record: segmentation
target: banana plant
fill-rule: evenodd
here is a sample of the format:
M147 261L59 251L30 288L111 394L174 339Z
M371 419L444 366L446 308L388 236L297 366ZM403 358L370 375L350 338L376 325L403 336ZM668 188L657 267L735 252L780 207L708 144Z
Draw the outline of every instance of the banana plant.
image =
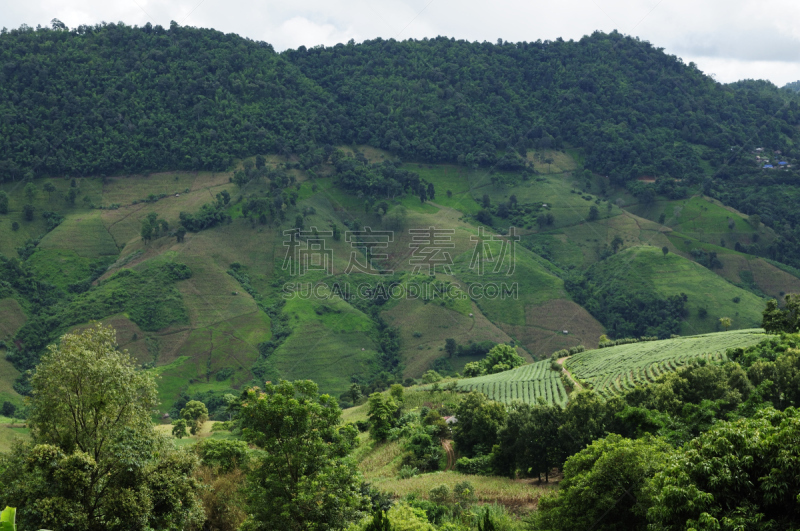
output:
M16 508L6 507L0 514L0 531L16 531L15 519L16 513Z
M6 507L0 514L0 531L18 531L15 523L16 508ZM41 531L49 531L47 530L38 530Z

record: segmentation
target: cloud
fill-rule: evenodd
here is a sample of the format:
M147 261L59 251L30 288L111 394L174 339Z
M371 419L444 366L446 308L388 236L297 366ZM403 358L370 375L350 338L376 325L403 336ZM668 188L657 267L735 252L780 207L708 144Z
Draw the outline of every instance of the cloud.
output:
M354 38L356 34L346 29L340 30L331 23L321 24L312 21L304 17L296 16L282 23L275 34L275 45L281 48L297 48L302 45L309 47L320 45L330 46Z

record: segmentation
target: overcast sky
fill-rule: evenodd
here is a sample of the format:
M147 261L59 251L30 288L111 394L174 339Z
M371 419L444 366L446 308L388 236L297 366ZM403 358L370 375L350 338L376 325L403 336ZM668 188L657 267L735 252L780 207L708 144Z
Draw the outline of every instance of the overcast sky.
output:
M722 82L751 78L769 79L778 86L800 79L800 0L552 0L544 2L538 0L481 2L472 0L294 0L28 0L21 2L5 0L0 17L0 26L9 27L47 25L55 17L70 27L104 21L140 25L150 22L167 27L172 19L183 25L211 28L269 42L279 51L300 46L331 45L353 39L357 42L377 37L400 39L445 36L474 41L532 41L558 38L577 39L596 30L607 31L615 30L647 40L688 62L693 61L705 72Z

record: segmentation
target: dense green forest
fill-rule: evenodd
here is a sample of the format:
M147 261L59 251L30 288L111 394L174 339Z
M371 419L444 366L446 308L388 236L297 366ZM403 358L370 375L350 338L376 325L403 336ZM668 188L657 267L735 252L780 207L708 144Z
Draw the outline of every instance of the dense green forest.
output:
M515 166L527 149L571 144L585 149L587 167L620 182L643 175L668 176L697 181L703 177L701 159L725 160L759 143L793 154L800 112L796 101L771 85L745 83L723 86L652 45L617 33L596 33L577 41L473 43L444 38L402 41L381 40L275 53L268 44L211 31L173 25L169 28L109 24L71 29L15 29L0 35L2 128L4 160L3 176L117 173L163 169L222 169L233 157L268 151L303 153L320 144L359 143L382 147L409 159Z

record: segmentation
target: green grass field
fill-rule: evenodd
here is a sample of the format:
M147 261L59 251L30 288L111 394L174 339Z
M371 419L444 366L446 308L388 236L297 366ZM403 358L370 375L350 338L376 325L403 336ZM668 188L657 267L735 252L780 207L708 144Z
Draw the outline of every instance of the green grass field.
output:
M11 419L6 417L0 416L0 452L8 452L12 447L15 440L27 440L30 438L29 433L29 429L22 424L19 419Z
M761 316L765 301L752 293L734 285L708 269L674 253L663 255L661 249L656 247L634 247L625 250L597 264L593 272L594 281L599 286L611 281L618 281L643 291L648 291L660 297L666 297L683 293L687 294L689 315L683 322L681 332L685 335L720 331L719 318L728 317L732 319L732 326L735 330L760 326ZM700 308L704 308L708 311L705 317L701 316Z
M705 243L719 245L723 239L729 248L733 248L736 242L747 244L753 243L753 235L759 232L763 232L764 241L772 241L771 231L766 230L758 231L747 222L745 216L709 198L701 196L694 196L685 200L657 201L648 205L637 204L629 206L630 211L642 217L656 221L663 215L665 220L664 224L674 230ZM729 225L732 221L733 227Z
M566 368L578 379L590 383L593 389L602 395L608 396L652 382L663 374L703 359L710 361L725 361L725 350L732 348L744 348L757 344L766 337L762 329L751 329L675 338L666 340L642 342L586 351L569 357L565 363Z
M365 432L359 436L359 445L352 454L365 480L381 490L397 497L413 494L424 499L428 498L430 490L443 484L452 489L456 483L467 481L473 485L475 494L480 503L501 503L505 505L522 509L533 509L538 497L554 487L550 485L538 484L535 479L513 480L505 477L468 475L453 471L441 471L423 474L405 479L398 478L404 452L401 441L377 443ZM457 400L457 393L443 390L432 392L416 387L405 389L403 408L407 411L415 411L423 406L437 408L446 403ZM343 422L355 422L367 419L367 403L361 406L345 409L342 416Z
M567 393L562 383L560 371L555 371L550 368L550 361L540 361L496 374L459 380L457 384L457 389L464 392L477 391L486 395L489 399L508 404L517 401L534 404L541 398L546 402L565 405L568 399Z
M20 408L23 404L23 397L16 392L13 387L14 382L20 373L10 362L5 359L5 349L0 349L0 403L8 401Z
M22 307L16 299L10 298L0 299L0 340L6 340L12 338L15 332L26 322L27 318Z

